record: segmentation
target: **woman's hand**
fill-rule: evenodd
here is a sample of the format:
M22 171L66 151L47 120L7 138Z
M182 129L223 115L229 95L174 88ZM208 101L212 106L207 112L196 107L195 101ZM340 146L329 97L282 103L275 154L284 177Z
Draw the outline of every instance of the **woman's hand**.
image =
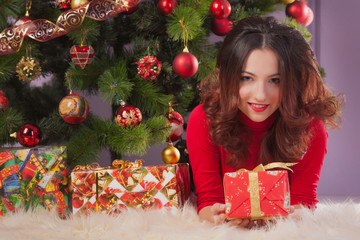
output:
M260 220L240 219L226 220L225 209L225 204L217 203L215 203L215 204L211 206L207 206L203 208L199 211L199 217L204 220L206 220L213 223L218 224L226 223L232 226L237 226L242 228L246 228L250 229L254 227L259 227L267 225L272 221L267 220L263 220L259 219Z
M206 220L213 223L218 224L224 223L226 218L225 211L225 204L217 203L215 203L215 204L211 206L207 206L203 208L199 211L199 217L204 220Z

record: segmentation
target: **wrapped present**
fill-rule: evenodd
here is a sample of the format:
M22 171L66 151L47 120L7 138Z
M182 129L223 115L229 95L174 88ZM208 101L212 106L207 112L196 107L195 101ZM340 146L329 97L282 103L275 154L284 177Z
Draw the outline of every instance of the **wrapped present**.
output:
M122 161L120 165L114 160L116 167L108 168L102 168L97 165L89 166L77 167L71 172L73 214L84 213L91 211L97 211L110 214L115 213L121 213L124 209L131 208L140 208L145 209L166 207L172 209L182 206L190 194L190 183L189 166L187 163L179 164L171 164L155 166L142 166L142 162L138 161L131 163Z
M68 213L68 190L67 186L68 180L66 162L66 148L63 146L52 146L50 147L22 148L4 148L0 149L0 215L4 215L9 211L13 212L20 207L27 209L42 206L49 209L55 208L62 214Z
M224 182L225 203L226 209L225 211L227 219L241 218L258 219L270 219L288 215L290 210L290 190L287 170L292 170L288 167L294 165L294 163L283 163L275 162L264 166L261 164L251 171L245 169L241 169L236 172L226 173L224 176ZM268 169L282 169L280 170L270 170Z

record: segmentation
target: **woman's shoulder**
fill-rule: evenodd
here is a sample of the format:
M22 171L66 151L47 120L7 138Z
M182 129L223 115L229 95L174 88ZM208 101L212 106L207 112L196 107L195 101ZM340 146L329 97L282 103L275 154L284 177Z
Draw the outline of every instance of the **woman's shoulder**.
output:
M322 119L315 118L309 123L308 130L312 136L312 138L323 139L327 139L328 135L327 129L325 124Z
M317 131L321 131L319 132L326 131L324 132L328 131L326 129L325 122L324 124L323 120L317 118L313 118L309 125L309 129L312 130Z
M190 119L206 119L206 114L203 108L204 104L199 104L199 105L195 107L192 111L190 115Z

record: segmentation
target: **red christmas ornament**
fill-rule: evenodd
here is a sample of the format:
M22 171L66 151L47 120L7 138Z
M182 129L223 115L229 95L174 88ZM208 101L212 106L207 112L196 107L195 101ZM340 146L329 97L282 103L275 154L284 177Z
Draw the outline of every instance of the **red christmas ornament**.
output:
M140 4L136 4L136 5L129 7L122 13L125 15L129 15L133 13L138 9L139 5Z
M192 54L188 52L187 48L185 48L183 52L177 55L173 61L173 69L180 77L187 78L192 76L197 72L198 68L198 61L196 57Z
M311 24L314 18L314 14L311 8L308 7L307 14L303 19L295 20L298 22L302 25L306 27L307 26Z
M133 127L137 125L141 122L142 118L142 114L139 108L129 105L128 106L122 105L117 111L115 115L115 121L118 126L123 127L133 126Z
M56 5L57 9L61 10L62 11L66 11L70 9L71 9L71 0L56 0Z
M177 111L166 112L165 116L169 121L171 127L171 131L169 136L169 140L172 142L176 141L180 138L184 131L183 126L184 122L183 118Z
M228 18L220 19L213 18L211 21L211 29L213 33L219 36L223 36L227 34L228 32L232 30L233 26L233 22L229 19Z
M305 2L301 1L295 1L292 3L287 5L286 8L286 15L289 17L293 18L298 22L304 21L304 20L307 16L308 12L308 8L309 9Z
M78 124L84 121L87 117L89 112L89 108L87 100L82 96L77 94L71 94L66 96L60 101L59 108L59 113L65 122L72 124Z
M1 110L5 110L7 109L9 105L8 103L8 99L4 92L0 90L0 112Z
M89 64L92 62L94 55L94 48L93 50L92 46L80 45L81 46L74 45L70 50L70 55L73 63L80 68L83 69Z
M162 64L156 57L150 56L146 56L142 58L137 62L136 63L138 66L137 71L137 75L138 75L144 80L152 81L156 80L156 77L160 74L161 70Z
M210 7L210 11L211 15L215 18L221 19L226 18L230 15L231 11L231 7L230 3L226 0L215 0L211 3Z
M178 6L178 4L176 0L159 0L157 7L160 12L165 15L168 15L172 13L174 9Z
M15 27L16 25L16 27L28 22L33 20L34 19L28 16L23 16L19 18L14 24ZM31 23L30 25L32 25Z
M40 142L42 135L41 131L40 130L37 126L33 124L28 123L23 125L17 130L16 137L19 143L22 145L26 147L31 147L35 146Z

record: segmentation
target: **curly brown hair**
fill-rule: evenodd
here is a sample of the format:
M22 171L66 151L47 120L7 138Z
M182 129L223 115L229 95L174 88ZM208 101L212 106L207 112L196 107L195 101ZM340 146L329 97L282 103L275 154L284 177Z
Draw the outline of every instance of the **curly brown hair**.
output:
M239 167L246 159L249 153L248 149L252 139L250 131L239 121L239 85L245 61L250 52L256 49L270 48L277 54L279 61L281 101L277 117L271 127L263 137L259 157L259 163L268 163L274 161L290 162L300 159L306 151L312 131L308 127L313 118L321 119L326 126L335 128L339 126L340 116L340 106L342 102L342 95L337 96L333 95L325 84L320 74L317 61L309 44L298 30L278 22L274 17L267 17L253 16L241 20L225 38L217 57L217 68L212 75L201 83L201 97L209 122L210 134L215 144L223 146L231 155L227 160L227 164L233 167Z

